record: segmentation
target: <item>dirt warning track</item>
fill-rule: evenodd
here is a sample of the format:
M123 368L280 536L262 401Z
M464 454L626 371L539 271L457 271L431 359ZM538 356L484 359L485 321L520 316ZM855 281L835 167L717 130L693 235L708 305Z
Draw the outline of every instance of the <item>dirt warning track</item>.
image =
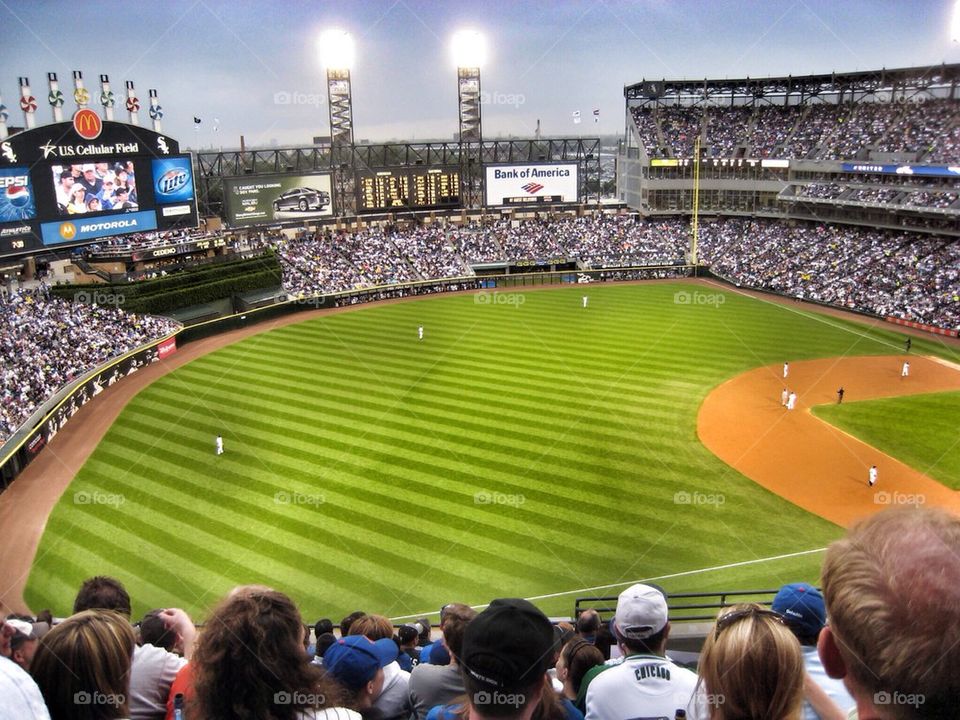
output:
M809 511L844 527L885 507L898 498L915 495L925 504L945 507L960 514L960 494L811 414L811 406L837 402L836 389L844 386L846 402L960 389L960 369L940 361L918 356L910 356L910 377L900 378L904 355L888 356L839 358L791 362L788 379L782 378L782 365L761 367L738 376L717 387L705 399L698 414L697 429L700 440L719 458L757 483ZM797 408L790 412L780 404L784 386L797 393ZM868 468L876 463L880 474L876 487L868 487Z

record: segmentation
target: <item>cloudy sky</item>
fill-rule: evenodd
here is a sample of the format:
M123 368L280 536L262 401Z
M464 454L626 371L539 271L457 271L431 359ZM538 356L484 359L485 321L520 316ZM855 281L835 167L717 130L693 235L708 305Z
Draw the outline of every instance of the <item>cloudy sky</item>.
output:
M482 71L482 85L489 101L483 108L484 136L532 135L539 118L544 134L618 133L623 129L623 86L644 79L762 76L916 66L960 61L960 45L951 41L952 0L778 0L774 2L719 0L578 0L552 1L460 0L265 1L243 0L90 0L82 4L52 0L0 0L0 98L11 110L10 124L22 125L17 77L27 76L40 103L38 123L51 122L45 74L56 71L65 90L71 89L72 70L82 70L88 88L98 88L99 74L107 73L119 97L126 80L133 80L144 106L149 88L156 88L165 113L163 130L190 147L237 147L241 133L249 146L309 144L312 137L330 132L316 38L325 28L338 27L353 33L358 51L353 73L355 135L372 141L450 139L458 129L456 79L449 38L459 29L476 28L487 37L489 59ZM573 125L572 112L581 111L585 123ZM601 110L599 124L591 121L594 108Z

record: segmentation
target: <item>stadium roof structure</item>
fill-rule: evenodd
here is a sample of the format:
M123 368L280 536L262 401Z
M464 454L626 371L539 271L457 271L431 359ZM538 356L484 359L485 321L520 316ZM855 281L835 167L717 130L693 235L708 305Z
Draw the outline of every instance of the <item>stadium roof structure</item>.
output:
M799 76L731 79L676 80L646 80L624 87L624 94L629 106L660 105L741 105L768 104L795 105L810 102L844 103L868 100L909 102L937 98L957 99L957 87L960 80L960 64L942 64L933 66Z

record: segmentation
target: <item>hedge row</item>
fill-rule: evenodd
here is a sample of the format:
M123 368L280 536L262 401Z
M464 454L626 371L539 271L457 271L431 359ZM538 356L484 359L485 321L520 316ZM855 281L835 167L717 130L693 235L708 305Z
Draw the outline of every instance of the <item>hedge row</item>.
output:
M214 301L229 297L235 294L280 286L280 275L272 270L262 270L244 275L215 280L199 285L194 285L171 291L137 298L127 299L121 306L125 311L148 314L162 314L173 310Z
M56 296L72 300L79 293L87 291L93 294L105 293L122 295L128 299L140 298L164 293L234 277L242 277L253 273L270 271L274 273L278 285L282 271L276 255L271 251L255 258L203 266L195 270L180 272L164 277L132 283L128 282L106 284L98 283L54 286L51 290Z
M115 304L128 312L161 314L182 308L228 298L235 294L276 287L281 284L282 271L277 257L272 252L256 258L208 266L152 280L133 283L62 285L52 287L51 292L56 296L76 302L95 302Z

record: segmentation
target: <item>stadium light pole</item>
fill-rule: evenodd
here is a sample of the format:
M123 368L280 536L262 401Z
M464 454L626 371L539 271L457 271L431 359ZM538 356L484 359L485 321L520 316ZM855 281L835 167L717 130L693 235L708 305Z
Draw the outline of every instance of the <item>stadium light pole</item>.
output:
M331 143L334 147L353 144L352 93L350 71L354 58L354 44L352 36L343 30L331 29L321 34L318 44L322 64L326 71L328 98L328 107L331 137Z
M459 146L461 194L464 205L468 207L477 207L482 204L481 151L482 146L481 91L480 69L487 61L486 40L478 31L467 29L454 34L452 40L453 57L457 67L459 118Z
M329 121L331 139L330 162L332 174L334 197L334 205L339 215L348 215L355 210L353 163L354 139L352 109L352 90L350 70L354 61L354 43L351 34L339 29L330 29L320 35L318 45L321 63L326 72Z
M486 39L476 30L463 30L454 34L452 42L453 55L457 66L459 111L459 139L461 143L478 142L482 141L480 75L481 66L486 63Z

